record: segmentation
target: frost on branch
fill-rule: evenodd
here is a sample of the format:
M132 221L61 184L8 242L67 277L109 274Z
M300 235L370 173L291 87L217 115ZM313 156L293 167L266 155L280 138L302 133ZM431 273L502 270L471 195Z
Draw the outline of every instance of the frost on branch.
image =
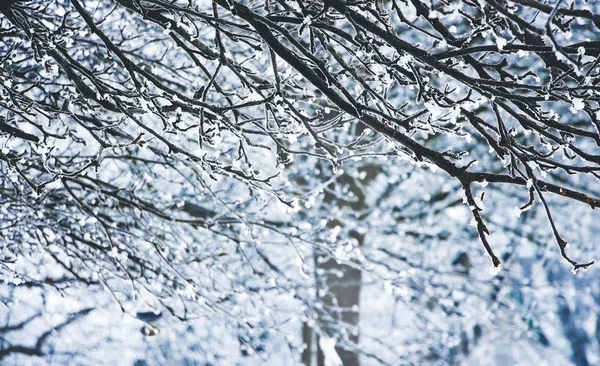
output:
M82 336L77 355L44 340L20 356L12 355L19 340L34 336L38 318L47 313L48 334L84 334L75 321L93 312L114 314L92 325L106 334L115 326L135 330L130 355L144 355L147 346L160 363L232 364L314 362L322 356L324 364L356 364L364 359L377 364L459 364L478 351L484 337L503 336L501 324L485 323L473 313L507 318L535 346L549 342L534 318L550 310L535 306L548 300L531 289L553 287L558 281L551 258L564 260L574 270L589 268L593 262L578 262L595 249L598 199L600 108L598 90L598 4L567 1L319 1L153 0L45 1L4 1L0 9L0 275L7 288L0 296L18 319L7 317L6 333L24 330L0 339L1 357L65 357L56 362L87 364L85 350L98 338ZM161 321L143 323L136 314L157 310ZM572 334L576 321L560 318L569 333L552 328L552 334ZM495 278L491 282L486 269L491 261ZM152 336L165 344L151 348Z

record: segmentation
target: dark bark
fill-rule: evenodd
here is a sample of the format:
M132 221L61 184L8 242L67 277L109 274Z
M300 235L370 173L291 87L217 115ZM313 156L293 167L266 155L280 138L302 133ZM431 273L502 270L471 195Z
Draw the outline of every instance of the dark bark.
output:
M12 6L18 2L20 2L23 0L2 0L4 1L0 2L0 11L4 11L9 9Z

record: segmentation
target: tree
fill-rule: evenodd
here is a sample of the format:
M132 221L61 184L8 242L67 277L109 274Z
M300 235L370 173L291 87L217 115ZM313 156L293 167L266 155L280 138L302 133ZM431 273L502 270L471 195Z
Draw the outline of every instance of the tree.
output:
M472 256L462 249L452 261L452 276L428 259L450 236L472 241L475 232L496 269L517 250L509 247L497 256L490 224L504 226L503 217L539 207L548 223L533 239L551 233L562 256L576 272L594 263L570 258L553 205L556 196L592 209L600 205L594 184L598 178L600 135L598 85L600 46L593 36L600 27L600 7L562 0L547 4L529 0L441 1L404 0L350 1L121 0L92 2L80 0L5 1L0 9L0 117L3 272L7 283L48 284L65 293L59 283L108 290L123 312L132 313L131 304L145 300L151 308L185 322L210 314L234 336L243 356L267 357L266 346L294 315L290 303L302 303L306 350L302 362L323 364L333 348L349 364L358 364L359 355L382 363L393 362L363 347L358 334L358 305L364 279L374 276L391 288L392 296L454 315L452 306L438 305L441 295L418 294L426 287L436 289L473 270ZM411 355L409 361L442 359L451 364L468 353L468 339L480 338L459 321L440 332L461 340L459 347L432 346ZM459 227L410 228L413 221L461 219L460 203L466 203L475 231L463 233ZM424 250L373 243L383 239L428 244ZM512 204L483 206L484 188ZM576 330L568 306L561 304L565 327ZM279 337L293 352L302 351L302 344ZM312 348L312 326L324 341ZM440 285L428 270L450 281ZM405 274L413 269L421 273L416 280ZM496 297L502 288L495 283L490 290Z

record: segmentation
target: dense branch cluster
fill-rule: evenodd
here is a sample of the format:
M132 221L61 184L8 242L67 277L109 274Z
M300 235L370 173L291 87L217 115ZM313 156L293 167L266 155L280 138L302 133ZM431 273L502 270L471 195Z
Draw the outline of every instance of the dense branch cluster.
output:
M389 159L387 167L413 165L444 172L447 179L461 188L481 242L495 267L500 266L475 183L513 186L529 195L517 213L540 204L563 258L576 270L594 264L571 259L547 197L552 194L595 208L600 206L595 187L600 176L600 39L600 7L575 1L493 0L297 0L293 1L179 0L32 0L2 2L0 21L0 240L4 247L0 263L12 282L43 281L48 263L58 264L65 278L114 289L116 280L131 285L130 297L152 292L175 317L188 319L194 305L228 313L223 306L235 294L250 291L260 297L263 291L295 292L305 285L287 276L262 248L265 243L288 245L301 257L300 272L308 276L311 256L295 245L317 246L321 255L339 255L332 230L347 229L358 243L363 232L347 223L316 222L298 213L348 200L347 209L367 211L389 196L390 192L366 194L358 188L375 180L375 176L354 178L343 170L356 159ZM261 284L237 282L228 275L233 272L262 278ZM39 266L34 271L12 266L22 256ZM330 184L341 177L352 189L339 191ZM121 290L113 292L117 302L126 300ZM360 263L360 254L354 253L347 261ZM259 326L246 321L248 329Z

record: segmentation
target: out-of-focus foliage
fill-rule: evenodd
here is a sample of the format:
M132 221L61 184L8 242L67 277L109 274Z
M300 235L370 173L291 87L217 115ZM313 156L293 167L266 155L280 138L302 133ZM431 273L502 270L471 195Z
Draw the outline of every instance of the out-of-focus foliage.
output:
M593 270L572 276L569 272L591 267L596 249L599 165L600 6L583 1L489 0L347 0L213 0L9 0L0 5L0 316L0 361L9 363L158 364L398 364L573 363L580 365L600 363L600 321L597 315L600 293Z

